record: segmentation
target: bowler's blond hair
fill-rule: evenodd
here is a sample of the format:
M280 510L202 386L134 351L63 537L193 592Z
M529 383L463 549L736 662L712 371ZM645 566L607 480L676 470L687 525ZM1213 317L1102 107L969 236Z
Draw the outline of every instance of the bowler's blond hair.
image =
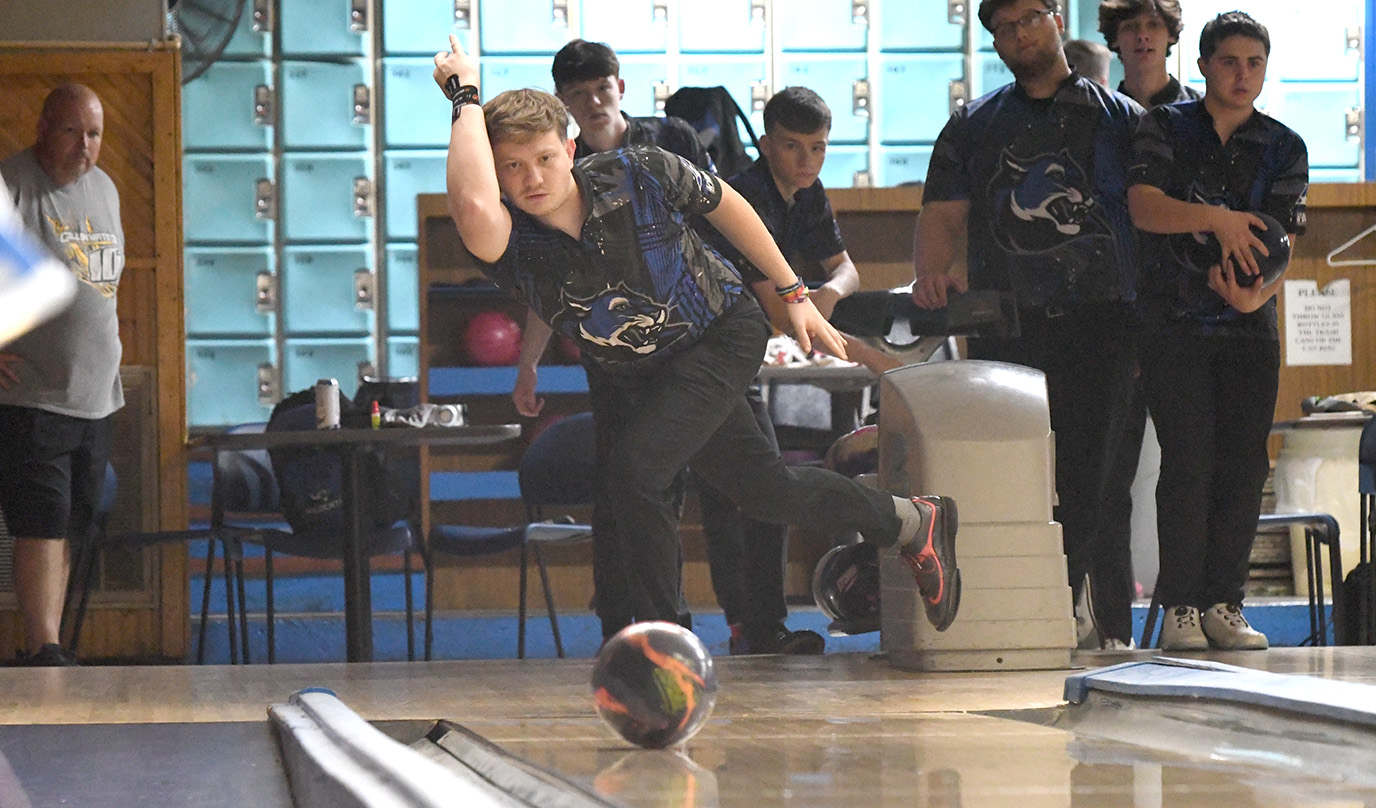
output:
M547 92L528 88L502 92L483 105L486 128L489 140L492 144L509 141L526 142L553 130L561 140L567 140L568 122L568 113L562 101Z

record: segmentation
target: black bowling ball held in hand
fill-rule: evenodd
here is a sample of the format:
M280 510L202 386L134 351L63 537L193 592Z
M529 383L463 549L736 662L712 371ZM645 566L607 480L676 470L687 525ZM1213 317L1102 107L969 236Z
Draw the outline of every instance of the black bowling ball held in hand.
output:
M1291 245L1288 233L1280 222L1268 214L1258 211L1251 211L1253 215L1261 219L1265 224L1264 228L1252 227L1267 249L1268 255L1253 247L1253 252L1260 274L1256 275L1249 274L1239 268L1235 260L1232 264L1233 276L1237 285L1243 287L1251 287L1260 281L1263 286L1273 283L1287 269L1291 254ZM1192 262L1192 269L1204 273L1213 265L1221 262L1221 248L1215 236L1210 233L1203 237L1207 245L1208 254L1205 259Z

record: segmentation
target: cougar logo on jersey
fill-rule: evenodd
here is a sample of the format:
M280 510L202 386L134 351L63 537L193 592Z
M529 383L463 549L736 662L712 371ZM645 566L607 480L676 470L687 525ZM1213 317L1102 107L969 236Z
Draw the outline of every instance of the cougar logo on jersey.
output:
M569 310L577 319L581 337L592 344L610 350L602 354L608 359L632 359L625 352L640 356L646 356L680 337L687 329L686 323L669 323L669 307L627 287L622 283L614 288L609 288L589 298L564 297Z
M1094 199L1083 191L1090 183L1082 168L1063 149L1055 153L1043 153L1029 159L1020 159L1005 149L998 171L990 182L990 191L996 203L996 220L993 229L1005 250L1017 253L1040 253L1055 249L1070 240L1084 236L1107 234L1108 228Z

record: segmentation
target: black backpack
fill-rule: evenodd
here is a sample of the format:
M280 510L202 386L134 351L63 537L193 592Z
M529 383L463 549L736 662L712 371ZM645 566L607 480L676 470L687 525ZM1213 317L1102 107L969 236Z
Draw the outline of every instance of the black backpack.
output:
M267 450L278 483L282 513L295 533L326 537L343 536L349 529L343 503L343 470L339 450L329 447L310 446L306 447L278 447ZM418 473L409 473L408 465L390 462L382 451L368 450L360 466L363 490L377 492L364 505L372 530L383 530L414 513L413 503L418 497ZM274 406L266 426L268 432L316 429L314 389L307 389L291 394ZM368 425L370 412L340 394L340 422L343 427L363 427Z
M677 90L665 101L664 114L684 119L697 131L699 140L714 162L716 172L720 177L729 178L749 167L752 160L741 137L737 122L743 125L752 145L758 153L759 143L749 119L724 86L709 87L684 87Z

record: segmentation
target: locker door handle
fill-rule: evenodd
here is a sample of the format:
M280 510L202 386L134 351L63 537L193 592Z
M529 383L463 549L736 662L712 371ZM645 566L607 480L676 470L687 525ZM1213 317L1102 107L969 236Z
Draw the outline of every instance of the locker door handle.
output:
M868 26L870 23L870 9L868 0L853 0L852 5L852 21L854 24Z
M277 307L277 286L275 277L269 272L263 271L256 274L255 309L258 313L266 315L275 311Z
M965 25L967 18L967 13L968 9L966 0L948 0L948 21L954 25Z
M369 379L374 379L378 376L375 364L371 361L358 362L358 375L356 381L361 383Z
M1345 34L1346 50L1351 51L1360 51L1362 46L1363 34L1363 30L1361 26L1356 26L1358 27L1345 29Z
M366 125L372 122L371 101L371 95L370 88L365 84L354 84L352 92L352 123L356 125Z
M661 81L656 81L653 85L654 108L656 113L660 114L664 113L668 98L671 94L670 88L667 82Z
M455 28L466 29L471 28L471 0L455 0L453 5L454 11Z
M750 24L763 24L766 20L766 4L765 0L751 0L750 5Z
M275 186L272 180L261 178L255 182L254 217L259 220L272 220L276 218Z
M953 113L967 104L969 100L968 84L963 80L951 80L948 85L948 99L949 97L948 112Z
M367 177L355 177L353 185L353 212L356 217L361 218L372 217L374 209L373 199L374 191L373 183Z
M375 273L365 268L359 268L354 274L354 294L355 308L361 310L372 310L375 306Z
M268 85L258 85L254 87L253 100L253 123L258 126L271 126L275 117L275 96L274 89Z
M273 365L269 363L262 363L257 366L257 397L259 405L270 406L275 403L281 398L280 391L280 385Z
M651 10L652 14L651 21L655 23L667 22L669 11L667 0L654 0Z
M1345 112L1345 138L1348 140L1360 140L1363 128L1363 123L1364 113L1362 108L1358 107L1348 108Z
M865 79L854 80L852 87L852 114L858 117L868 118L870 114L871 91L869 82Z
M272 10L273 6L270 0L253 0L251 11L251 26L253 31L257 33L269 33L273 31L274 21Z
M369 28L368 0L351 0L349 18L349 30L356 33L367 32Z
M568 0L551 0L551 22L555 25L565 27L569 26L568 19L569 5Z
M859 188L867 188L872 186L872 177L868 170L862 171L857 171L853 173L853 182L852 187Z
M770 95L768 87L764 82L751 82L750 90L751 102L750 100L751 112L762 112L767 102Z

